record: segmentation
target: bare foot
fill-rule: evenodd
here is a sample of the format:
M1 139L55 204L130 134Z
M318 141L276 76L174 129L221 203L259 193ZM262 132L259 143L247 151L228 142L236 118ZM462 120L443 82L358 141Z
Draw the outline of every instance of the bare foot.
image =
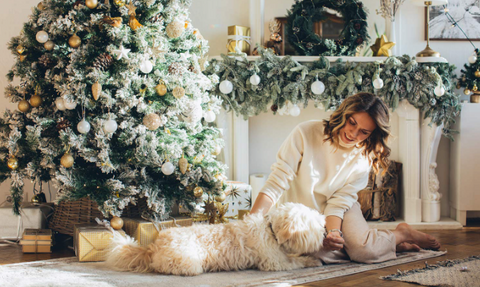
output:
M438 250L442 246L434 237L430 235L416 230L412 228L406 223L400 223L397 227L395 231L399 233L403 236L403 240L399 243L407 242L408 243L415 244L420 247L424 249Z
M412 244L405 242L401 243L396 246L396 252L418 252L422 249L416 244Z

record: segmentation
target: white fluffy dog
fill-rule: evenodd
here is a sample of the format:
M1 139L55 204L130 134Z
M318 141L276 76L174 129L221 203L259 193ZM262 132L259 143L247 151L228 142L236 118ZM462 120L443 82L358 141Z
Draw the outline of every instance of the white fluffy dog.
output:
M244 220L226 224L210 225L196 225L188 227L172 228L161 231L156 241L147 247L141 247L131 237L115 236L107 260L108 265L124 271L147 272L156 272L164 274L185 275L198 275L204 272L226 271L256 268L265 271L272 271L289 270L307 267L321 266L320 260L309 256L301 256L320 250L323 244L325 228L325 217L318 212L301 204L286 203L265 217L258 214L246 216Z

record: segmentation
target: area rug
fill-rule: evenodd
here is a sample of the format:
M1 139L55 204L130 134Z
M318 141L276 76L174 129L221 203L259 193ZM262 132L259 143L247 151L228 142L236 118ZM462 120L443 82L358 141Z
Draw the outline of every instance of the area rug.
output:
M0 286L16 286L20 287L35 286L47 286L51 287L64 286L93 286L98 287L131 286L147 287L152 286L194 286L205 287L228 286L288 286L353 274L429 258L440 256L446 253L442 251L426 251L398 254L397 259L378 264L368 264L352 263L328 265L291 271L265 272L254 270L250 270L235 272L223 272L203 274L195 277L171 276L155 274L142 274L112 271L103 262L91 263L78 262L76 257L7 265L0 266Z
M423 268L406 271L399 271L395 274L380 278L387 280L393 280L419 284L426 286L444 286L461 287L480 286L480 256L473 256L468 258L457 260L448 260L440 262L434 265L427 265Z

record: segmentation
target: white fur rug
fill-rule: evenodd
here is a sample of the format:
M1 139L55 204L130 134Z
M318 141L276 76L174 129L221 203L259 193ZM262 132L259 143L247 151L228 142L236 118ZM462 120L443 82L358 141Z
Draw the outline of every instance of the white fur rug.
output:
M441 251L423 251L416 253L409 253L399 254L397 259L378 264L364 264L354 263L327 265L321 267L301 269L292 271L264 272L253 270L234 272L223 272L203 274L195 277L168 276L156 274L142 274L111 271L103 262L93 263L86 263L78 262L77 258L73 257L0 266L0 286L15 286L20 287L33 286L37 287L84 286L106 287L119 286L137 286L141 287L158 286L199 286L203 287L228 286L287 286L338 277L415 261L440 256L446 253Z

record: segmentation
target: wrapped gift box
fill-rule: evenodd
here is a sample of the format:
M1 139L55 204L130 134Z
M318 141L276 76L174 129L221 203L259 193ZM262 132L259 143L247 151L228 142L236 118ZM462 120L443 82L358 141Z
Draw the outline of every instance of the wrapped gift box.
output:
M233 181L227 181L226 197L224 204L229 204L229 206L225 216L229 217L232 216L238 216L239 219L242 219L244 214L250 210L252 206L252 191L251 186L243 182Z
M250 28L236 25L233 26L229 26L228 29L228 42L227 47L228 49L228 53L235 53L236 51L235 50L237 46L241 52L248 54L250 53Z
M135 239L142 246L146 246L155 241L158 235L157 229L152 222L141 219L122 218L124 221L124 229L127 234ZM193 219L189 217L175 217L175 224L173 219L160 222L158 228L160 231L163 228L168 228L180 226L191 226L193 223Z
M74 228L74 245L75 253L78 258L80 262L91 262L104 261L106 257L107 251L113 236L112 232L104 226L91 224L76 224ZM120 234L125 235L125 232L122 230L117 230Z
M13 214L12 207L11 205L7 205L0 208L0 218L2 218L2 228L0 228L0 239L18 239L23 233L25 229L43 229L47 227L47 218L53 211L53 203L43 203L36 205L30 203L22 204L21 216L17 216Z
M22 249L23 253L51 253L52 239L52 231L49 229L25 229L20 245L22 245Z

